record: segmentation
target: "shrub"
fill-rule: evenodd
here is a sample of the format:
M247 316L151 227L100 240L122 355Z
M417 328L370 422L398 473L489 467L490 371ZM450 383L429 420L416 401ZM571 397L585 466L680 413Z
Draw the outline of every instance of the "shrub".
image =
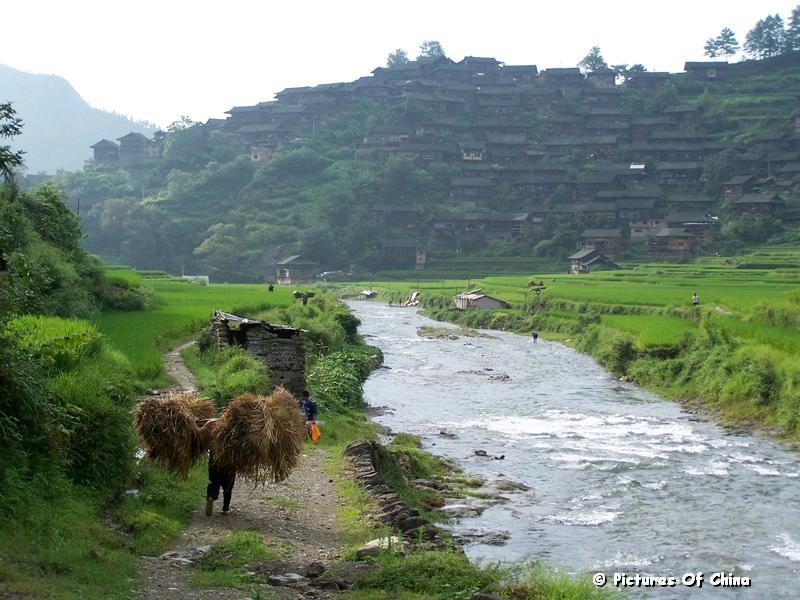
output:
M216 368L216 373L213 384L205 390L204 394L214 399L217 405L221 407L230 399L245 393L264 394L270 388L271 376L268 365L241 347L231 347L205 354Z
M382 358L379 350L369 347L362 349L351 349L339 351L322 358L311 367L307 380L322 408L327 410L342 411L349 408L356 408L361 406L363 402L362 393L362 383L367 376L380 362Z

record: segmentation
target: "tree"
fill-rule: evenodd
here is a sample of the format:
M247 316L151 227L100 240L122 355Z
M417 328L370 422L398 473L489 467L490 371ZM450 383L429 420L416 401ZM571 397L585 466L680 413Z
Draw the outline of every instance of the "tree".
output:
M750 55L760 59L772 57L780 54L786 49L786 35L781 17L777 14L769 16L764 19L758 21L755 27L747 33L744 49Z
M709 38L706 43L704 47L704 55L710 58L716 58L719 54L719 49L717 45L717 38Z
M786 38L786 48L788 52L796 51L800 51L800 4L792 10L786 30L785 34Z
M5 138L11 138L22 133L22 120L18 117L11 103L0 103L0 139ZM22 157L23 151L12 151L10 145L0 145L0 173L7 182L12 180L14 176L14 169L21 166L23 162Z
M388 55L387 62L387 67L391 68L409 63L410 62L407 54L405 50L398 48L393 52Z
M631 66L625 63L612 66L610 68L617 73L618 78L621 78L622 82L623 83L637 73L642 73L648 71L643 65L638 63Z
M601 53L600 47L594 45L589 52L577 65L584 73L593 72L603 68L607 68L607 64Z
M720 54L725 56L727 58L736 54L740 48L739 42L737 40L734 32L730 28L726 27L721 30L720 34L716 39L717 48Z
M445 53L441 45L438 41L424 41L419 48L419 54L417 59L423 58L444 57Z
M713 58L724 55L726 58L735 54L739 49L739 44L732 29L726 27L722 29L719 35L715 38L710 38L706 43L704 48L706 56Z

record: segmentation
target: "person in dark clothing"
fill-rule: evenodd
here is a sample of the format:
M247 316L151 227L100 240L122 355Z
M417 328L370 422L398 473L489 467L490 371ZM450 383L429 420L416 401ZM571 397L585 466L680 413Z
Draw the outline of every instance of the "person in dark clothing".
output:
M222 514L226 516L230 514L232 494L237 472L220 468L214 459L213 445L212 443L219 419L208 419L199 430L201 442L208 450L208 475L209 483L207 484L205 514L210 517L213 513L213 503L218 500L221 489L223 496Z
M310 436L311 424L315 422L317 417L318 407L316 402L310 399L309 391L303 390L300 404L300 408L306 418L306 426Z

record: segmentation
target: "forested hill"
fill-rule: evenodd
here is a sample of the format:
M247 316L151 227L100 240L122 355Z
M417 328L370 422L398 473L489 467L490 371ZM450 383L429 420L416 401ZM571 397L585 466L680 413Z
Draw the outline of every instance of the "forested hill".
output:
M80 208L87 249L112 262L212 276L212 280L270 280L277 261L297 254L320 270L343 270L370 273L392 269L434 271L469 256L496 257L494 269L518 263L568 266L568 257L579 248L595 247L614 261L681 260L703 254L741 249L749 244L798 239L800 163L800 51L772 58L732 64L722 62L686 63L685 73L568 69L505 65L494 58L467 57L457 63L442 55L379 69L357 81L285 89L272 101L230 109L228 119L174 125L164 139L133 135L95 147L95 161L79 173L63 173L57 178L71 207Z
M152 136L156 128L147 124L136 122L126 117L93 108L83 100L67 81L58 76L27 73L0 64L0 102L11 102L17 116L24 121L23 132L14 140L14 144L25 151L24 159L27 174L54 173L60 169L79 170L92 155L89 147L102 137L115 139L132 131Z

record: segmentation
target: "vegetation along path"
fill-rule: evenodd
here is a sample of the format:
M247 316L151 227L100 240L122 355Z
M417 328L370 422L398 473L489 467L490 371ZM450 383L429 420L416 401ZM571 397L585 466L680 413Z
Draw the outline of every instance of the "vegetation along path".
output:
M175 600L181 598L220 599L251 598L270 577L290 573L302 575L318 567L315 562L326 568L337 553L337 538L335 522L337 499L333 481L324 471L326 450L308 445L297 468L285 482L255 486L238 480L234 489L231 515L222 516L219 501L211 517L204 515L204 489L197 489L197 507L187 527L170 550L157 557L143 557L141 569L143 584L138 597L143 600ZM201 576L197 564L212 559L223 540L232 539L243 533L256 532L265 540L269 552L249 567L248 576L252 578L252 585L238 585L247 589L196 585ZM179 349L173 349L164 356L166 369L186 391L196 389L196 381L180 359ZM268 586L270 598L301 598L307 590L302 583L291 586ZM336 591L314 588L314 598L330 598ZM220 557L225 561L224 550Z

